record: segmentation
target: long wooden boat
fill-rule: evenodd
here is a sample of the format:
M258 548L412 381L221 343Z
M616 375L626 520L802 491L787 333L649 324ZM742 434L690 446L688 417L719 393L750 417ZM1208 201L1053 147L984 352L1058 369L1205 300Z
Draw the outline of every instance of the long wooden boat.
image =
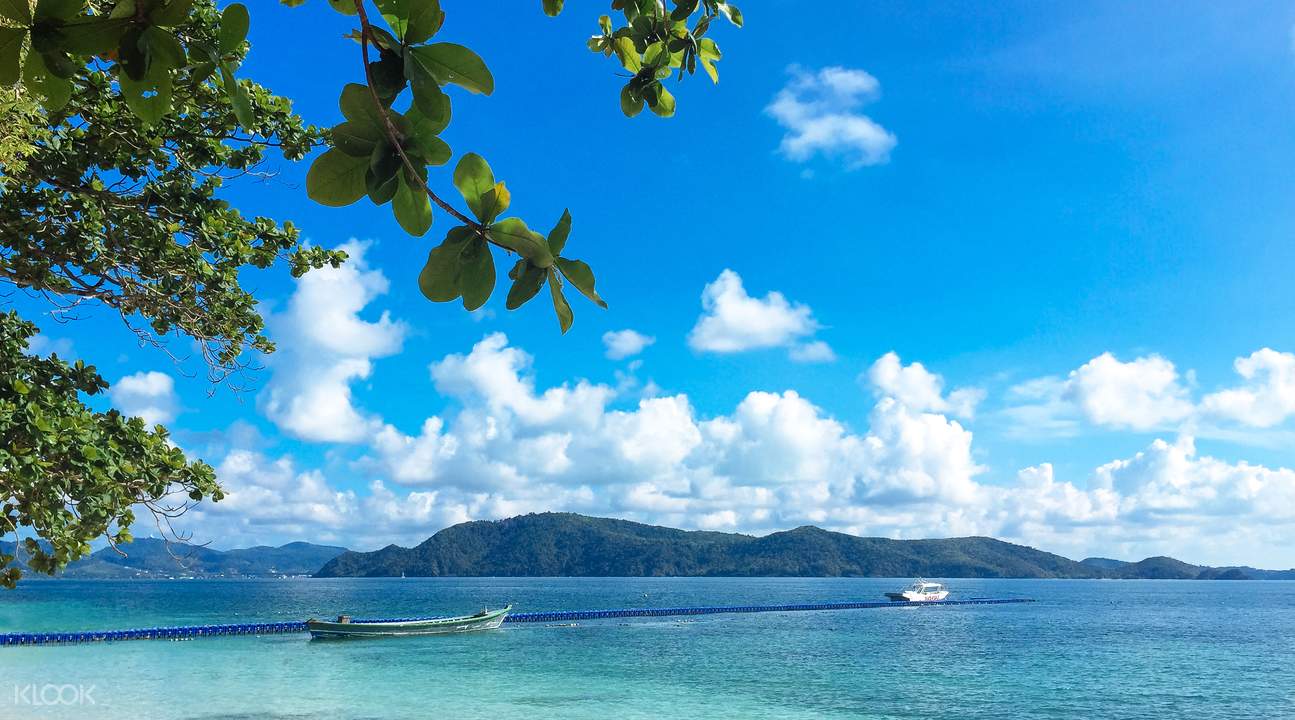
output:
M346 616L340 616L336 622L319 621L312 618L305 623L311 635L315 639L382 637L459 633L495 629L501 625L511 609L509 605L499 610L484 610L473 615L415 620L381 621L353 620Z

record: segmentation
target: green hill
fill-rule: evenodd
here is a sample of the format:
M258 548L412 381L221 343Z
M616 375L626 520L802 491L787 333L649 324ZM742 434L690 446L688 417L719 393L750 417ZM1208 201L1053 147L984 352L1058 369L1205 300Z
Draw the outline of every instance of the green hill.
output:
M70 578L94 579L172 577L308 575L333 558L344 552L345 548L296 542L277 547L262 546L224 551L198 546L168 543L158 539L139 538L131 543L120 546L124 556L107 547L70 564L59 576ZM0 552L12 547L12 543L0 543ZM31 573L30 578L45 577Z
M566 513L542 513L493 522L468 522L444 529L413 549L390 546L371 553L347 552L328 562L315 575L321 577L436 576L762 576L997 577L1102 577L1102 571L1053 554L984 537L931 540L899 540L858 537L807 526L762 537L738 534L682 530Z

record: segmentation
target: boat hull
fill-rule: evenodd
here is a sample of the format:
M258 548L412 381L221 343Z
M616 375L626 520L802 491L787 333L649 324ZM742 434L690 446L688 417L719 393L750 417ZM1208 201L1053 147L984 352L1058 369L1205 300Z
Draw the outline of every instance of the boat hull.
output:
M329 622L310 620L305 624L313 639L348 639L450 634L492 630L501 627L511 607L479 615L392 622L371 621Z
M935 593L922 593L906 591L895 593L885 593L885 596L892 601L897 602L937 602L946 599L948 595L948 591L943 591Z

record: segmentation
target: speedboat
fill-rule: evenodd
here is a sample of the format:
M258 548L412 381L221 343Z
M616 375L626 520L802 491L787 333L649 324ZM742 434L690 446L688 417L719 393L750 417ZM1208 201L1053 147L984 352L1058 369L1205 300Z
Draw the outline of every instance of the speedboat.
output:
M312 618L305 623L313 639L382 637L458 633L497 629L502 624L511 609L509 605L499 610L483 610L473 615L409 620L355 620L346 615L339 616L336 622L320 621Z
M941 601L947 598L949 591L943 584L939 583L926 581L919 578L907 588L899 592L884 593L890 600L900 602L924 602Z

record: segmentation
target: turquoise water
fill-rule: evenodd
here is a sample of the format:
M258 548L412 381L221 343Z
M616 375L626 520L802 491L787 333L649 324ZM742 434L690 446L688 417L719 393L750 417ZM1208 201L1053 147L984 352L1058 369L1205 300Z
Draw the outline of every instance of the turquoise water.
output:
M345 642L311 642L303 635L133 642L84 646L0 648L0 718L158 719L313 718L401 719L408 718L915 718L1174 718L1295 717L1295 582L953 580L954 596L1037 597L1034 604L587 621L575 627L512 625L486 634ZM78 581L30 582L0 596L0 632L120 628L163 625L290 620L337 615L390 616L453 613L511 602L520 610L874 600L905 581L869 579L449 579L357 580ZM38 705L44 686L60 687L44 696L56 704Z

